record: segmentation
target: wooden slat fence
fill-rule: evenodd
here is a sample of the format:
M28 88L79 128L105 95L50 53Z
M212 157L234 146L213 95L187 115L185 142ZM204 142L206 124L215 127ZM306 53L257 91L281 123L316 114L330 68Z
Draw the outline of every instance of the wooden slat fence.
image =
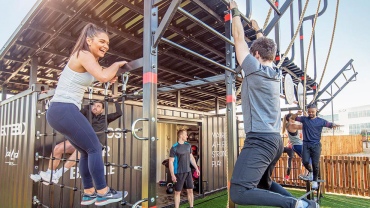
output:
M321 156L320 163L321 178L326 181L323 186L323 193L327 192L350 195L370 197L370 157L339 156ZM292 168L289 181L284 180L287 168L288 158L284 155L278 162L275 168L275 170L272 176L273 180L283 185L305 188L305 182L299 179L298 176L304 172L301 164L301 160L299 157L293 158L292 164Z

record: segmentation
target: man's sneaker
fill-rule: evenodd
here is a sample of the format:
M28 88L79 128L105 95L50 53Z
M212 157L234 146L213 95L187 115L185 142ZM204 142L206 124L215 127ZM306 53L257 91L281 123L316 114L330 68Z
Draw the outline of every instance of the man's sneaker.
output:
M306 198L301 199L303 200L308 203L308 204L307 208L318 208L321 206L319 204L314 201L306 199Z
M81 205L90 205L94 203L95 203L95 202L97 199L97 195L96 193L92 194L88 194L84 193L83 192L82 197Z
M311 188L316 190L317 188L318 190L318 185L317 181L312 181L312 183Z
M53 173L53 177L51 181L50 181L51 177L51 174L47 172L41 171L40 171L39 175L40 175L43 181L51 183L50 182L52 182L56 184L59 182L59 178L54 174ZM46 184L45 182L44 184Z
M309 174L305 176L303 175L299 175L299 178L306 181L312 181L313 179L313 175L314 174L310 173Z
M95 204L97 206L103 206L112 203L121 201L124 198L128 195L128 192L126 191L125 190L123 194L122 191L115 191L114 189L110 188L109 187L109 191L104 195L97 194L97 198Z

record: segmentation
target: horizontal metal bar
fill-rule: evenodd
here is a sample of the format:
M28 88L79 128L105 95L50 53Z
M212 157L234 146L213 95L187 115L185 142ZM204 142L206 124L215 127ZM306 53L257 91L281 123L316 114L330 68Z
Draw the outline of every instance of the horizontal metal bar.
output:
M234 42L229 39L223 35L221 34L217 31L200 20L186 11L180 7L178 9L179 12L187 17L197 23L202 27L206 29L210 32L212 33L226 42L234 46Z
M165 86L160 86L160 88L158 88L158 92L166 92L170 91L179 90L185 89L190 87L194 87L206 84L212 84L217 85L217 81L218 82L225 80L225 78L224 74L214 76L205 78L201 78L197 77L196 79L198 80L194 80L187 82L178 82L181 84L177 84L169 86L163 85Z
M136 69L144 67L143 66L143 58L139 58L139 59L134 60L127 63L117 71L117 74L123 74L123 73L132 71Z
M173 42L165 38L160 39L165 43L166 43L172 46L185 52L189 53L193 55L217 66L225 70L229 71L233 73L235 73L235 71L221 64L203 56L195 52Z

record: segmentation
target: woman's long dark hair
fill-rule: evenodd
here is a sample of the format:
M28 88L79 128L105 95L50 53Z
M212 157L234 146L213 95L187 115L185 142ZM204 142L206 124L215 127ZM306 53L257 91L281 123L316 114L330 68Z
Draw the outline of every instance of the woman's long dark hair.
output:
M290 118L292 115L292 113L289 113L285 115L283 119L283 121L282 134L284 134L286 129L287 123L288 123Z
M92 23L88 23L82 30L80 35L75 45L71 54L72 55L76 53L77 51L77 58L78 56L80 51L83 50L89 51L89 47L86 41L87 38L91 38L92 39L101 33L107 33L106 31Z

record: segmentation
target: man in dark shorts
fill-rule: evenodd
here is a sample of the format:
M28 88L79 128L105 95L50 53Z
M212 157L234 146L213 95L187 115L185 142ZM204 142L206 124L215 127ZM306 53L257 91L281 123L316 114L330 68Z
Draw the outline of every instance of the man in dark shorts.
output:
M283 143L280 134L281 128L280 90L281 72L273 63L276 53L276 45L272 39L264 37L260 30L256 21L252 20L251 25L256 31L257 39L252 43L250 50L245 40L245 33L240 16L240 12L235 1L230 1L230 8L232 15L232 34L234 39L236 56L238 62L241 66L245 74L241 93L244 128L246 137L243 148L236 161L230 183L230 197L233 202L240 205L247 205L270 206L289 208L300 207L298 208L317 207L316 202L296 199L280 185L271 180L271 176L276 164L283 152Z
M179 130L177 134L178 139L177 143L173 145L170 151L169 164L169 168L171 175L172 180L174 183L175 194L174 198L175 204L175 208L178 208L180 204L180 194L183 187L187 190L187 195L190 208L192 208L194 200L193 193L193 188L194 188L191 171L190 164L195 168L199 177L200 173L197 165L195 160L192 154L191 145L187 141L188 136L186 130Z

